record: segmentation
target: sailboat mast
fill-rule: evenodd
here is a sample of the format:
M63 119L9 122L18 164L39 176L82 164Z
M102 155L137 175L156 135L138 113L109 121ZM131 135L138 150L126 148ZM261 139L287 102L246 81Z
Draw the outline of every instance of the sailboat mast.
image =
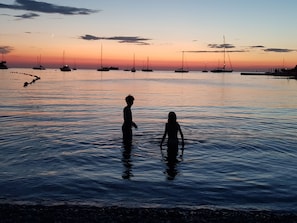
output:
M182 69L184 69L184 51L182 51Z
M65 49L63 52L63 60L62 61L63 65L62 66L66 65L65 64Z
M225 40L225 36L223 36L224 46L224 55L223 59L224 59L223 64L223 68L225 71L226 64L225 59L226 47Z
M102 69L102 57L103 53L102 44L101 45L101 50L100 63Z
M149 57L147 57L147 69L148 71L149 63Z

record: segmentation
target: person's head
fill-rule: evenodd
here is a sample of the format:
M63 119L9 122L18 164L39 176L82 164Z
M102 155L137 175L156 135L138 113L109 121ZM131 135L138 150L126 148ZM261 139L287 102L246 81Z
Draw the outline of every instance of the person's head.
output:
M127 105L131 105L129 106L133 105L134 99L135 98L131 95L129 95L125 98Z
M175 112L169 112L168 117L168 123L175 123L177 119Z

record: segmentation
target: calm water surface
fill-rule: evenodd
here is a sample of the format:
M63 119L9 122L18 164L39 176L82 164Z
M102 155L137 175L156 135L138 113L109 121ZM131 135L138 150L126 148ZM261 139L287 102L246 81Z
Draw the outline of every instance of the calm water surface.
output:
M241 76L240 73L220 74L194 72L183 74L162 71L154 73L114 71L103 73L91 70L79 70L65 73L55 70L36 71L29 69L0 70L0 120L1 124L0 137L0 202L5 203L15 202L53 204L59 203L148 207L182 207L189 208L208 207L297 211L297 130L297 81L263 76ZM161 153L159 146L169 111L175 111L185 136L185 148L184 155L175 166L166 164L166 153ZM132 108L133 117L139 128L134 131L134 142L130 153L123 148L121 137L122 110L125 105L124 97L130 93L136 98ZM29 82L34 78L23 73L37 75L42 78L24 89L24 82Z

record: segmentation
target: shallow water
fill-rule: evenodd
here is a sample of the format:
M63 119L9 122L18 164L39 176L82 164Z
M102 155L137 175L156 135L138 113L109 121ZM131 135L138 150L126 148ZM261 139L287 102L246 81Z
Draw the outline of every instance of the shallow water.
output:
M296 211L297 203L297 147L296 143L297 115L297 81L263 76L241 76L240 73L220 74L193 72L182 74L164 71L149 73L139 72L133 73L121 71L100 72L92 70L79 70L65 73L55 70L36 71L29 69L0 70L0 120L1 124L0 139L0 202L5 203L15 202L53 204L61 203L78 204L154 207L183 207L187 208L216 207ZM161 153L159 146L169 111L175 111L185 136L185 148L184 155L176 165L171 166L166 163L166 152ZM121 137L122 110L125 105L124 97L130 93L136 98L132 108L133 118L139 128L134 131L134 142L130 153L123 148ZM30 82L33 78L23 73L41 76L41 79L23 88L24 82Z

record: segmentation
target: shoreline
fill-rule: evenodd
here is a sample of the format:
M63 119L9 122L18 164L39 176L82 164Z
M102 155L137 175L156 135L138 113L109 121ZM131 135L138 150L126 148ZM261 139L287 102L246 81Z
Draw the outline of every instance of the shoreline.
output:
M205 208L193 209L171 208L129 208L113 206L101 207L73 205L56 205L52 206L36 205L1 204L0 204L0 218L2 223L11 222L106 222L110 223L117 222L171 222L191 222L230 223L234 222L249 223L265 223L282 223L297 222L297 213L259 210L240 210L218 209L209 209Z

